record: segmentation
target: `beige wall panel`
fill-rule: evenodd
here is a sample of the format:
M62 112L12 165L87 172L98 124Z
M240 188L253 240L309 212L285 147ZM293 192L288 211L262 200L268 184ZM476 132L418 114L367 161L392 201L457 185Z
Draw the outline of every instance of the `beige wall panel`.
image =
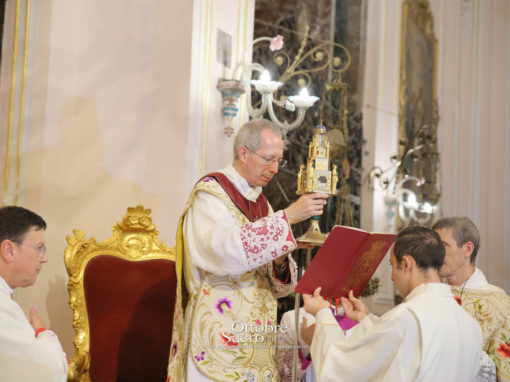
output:
M441 183L442 187L441 216L467 215L480 227L482 245L477 264L485 273L490 282L503 287L510 293L510 245L508 239L510 228L510 73L510 4L504 0L485 1L475 0L430 0L438 46L439 147L441 158ZM387 169L389 156L396 153L397 131L391 129L393 112L398 113L398 105L392 105L390 95L397 85L393 73L400 66L399 53L392 54L393 41L400 41L400 18L401 0L368 1L367 51L364 97L364 136L367 142L364 148L363 165L365 177L374 165ZM393 226L384 216L384 192L371 192L365 183L362 196L362 226L367 229L386 230ZM372 298L370 302L375 311L388 309L385 285L381 294ZM383 262L377 273L384 282L390 281Z
M189 151L188 160L191 165L185 189L190 190L198 178L210 172L223 167L233 160L232 152L233 138L228 138L223 132L223 122L221 114L222 101L221 94L216 88L218 80L222 78L231 78L233 69L238 62L251 62L251 44L253 33L253 21L255 0L202 0L195 1L194 12L192 68L190 99ZM222 31L231 37L230 68L217 61L217 46L218 30ZM237 117L232 121L235 132L248 119L244 96L241 96L240 111Z
M19 204L39 212L49 224L46 234L50 260L43 269L36 286L17 291L17 299L26 311L35 304L60 337L66 352L72 357L74 332L66 287L67 277L63 261L65 238L75 228L85 229L86 235L102 240L110 236L112 225L121 219L127 207L142 204L153 211L152 216L160 232L161 240L171 246L175 245L176 226L186 198L189 103L193 14L193 2L125 1L56 1L38 2L31 12L35 38L31 42L32 60L28 67L30 100L26 106L29 113L25 127Z
M510 158L508 151L510 144L510 77L508 71L510 64L510 4L503 0L485 1L473 0L460 0L449 2L441 2L442 18L442 33L439 37L441 55L440 66L442 82L440 86L440 144L442 179L442 212L443 216L462 215L470 217L480 228L482 243L476 264L483 270L489 281L510 291L510 253L508 243L508 233L510 229L510 208L509 204L510 186Z
M68 306L67 277L63 261L65 238L75 228L84 229L87 236L102 240L110 236L111 226L121 219L127 207L139 204L152 209L152 215L163 243L174 246L176 227L190 189L198 177L232 161L232 140L224 136L221 115L221 95L216 89L217 80L230 74L216 59L216 36L218 27L232 36L232 66L250 55L249 42L252 38L254 0L205 0L192 2L124 1L73 1L56 0L38 3L31 8L32 32L26 106L28 115L24 128L19 203L41 214L49 222L46 235L50 258L34 287L17 291L16 297L26 312L35 304L53 330L57 332L69 357L73 354L72 312ZM248 117L242 112L235 122L237 126ZM14 203L12 192L4 197L5 203Z

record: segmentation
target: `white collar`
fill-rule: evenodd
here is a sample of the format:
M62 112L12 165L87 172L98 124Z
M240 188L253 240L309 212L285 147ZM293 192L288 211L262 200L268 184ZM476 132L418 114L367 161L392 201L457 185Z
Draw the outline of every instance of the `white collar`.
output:
M479 289L487 285L489 283L488 282L482 271L479 268L475 267L475 271L473 273L466 281L464 287L467 289Z
M239 192L247 199L251 201L256 202L262 191L262 187L250 187L246 179L240 175L237 171L232 165L228 165L223 169L218 171L220 172L227 176L227 177L232 183Z
M4 278L0 276L0 289L5 291L8 292L9 295L12 295L14 291L7 283Z
M449 286L442 283L439 282L435 283L429 283L421 284L414 288L405 298L405 302L409 301L424 293L431 293L439 295L452 296L453 297Z

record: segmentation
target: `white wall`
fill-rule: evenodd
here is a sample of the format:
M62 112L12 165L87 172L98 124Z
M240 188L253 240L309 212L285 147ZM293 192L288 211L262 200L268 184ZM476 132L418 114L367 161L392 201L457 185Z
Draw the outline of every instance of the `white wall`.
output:
M371 170L376 166L385 169L391 167L390 157L398 153L398 118L400 75L400 44L402 7L400 1L368 1L367 38L365 65L363 112L363 136L366 141L362 151L363 183L361 199L361 227L369 231L386 232L393 233L396 229L396 223L395 218L386 214L393 211L385 203L385 198L391 196L391 188L384 190L377 185L375 191L369 184L368 177ZM388 254L382 262L375 275L380 278L380 286L377 294L366 301L374 313L382 313L393 306L395 289L391 277L391 268Z
M431 0L430 5L434 19L435 34L438 40L438 57L439 147L441 162L441 189L442 195L440 216L464 215L470 217L480 228L482 245L476 264L483 270L489 281L510 291L510 245L507 237L510 232L510 71L510 3L505 0ZM402 0L368 1L367 49L364 97L364 137L367 142L363 151L364 185L362 197L362 227L368 230L391 232L395 230L395 222L386 215L387 208L384 204L385 191L372 191L367 185L367 176L373 166L390 167L389 157L397 153L399 80ZM393 294L390 267L384 259L376 274L382 282L379 294L368 301L376 313L390 309L389 296Z
M439 87L440 113L440 141L442 192L442 212L443 216L462 215L470 217L479 227L482 244L476 263L484 272L490 283L503 287L509 294L510 290L510 248L508 237L510 230L510 70L510 3L506 0L458 0L454 1L434 1L434 12L439 14L437 32L440 49L440 78Z
M27 313L33 304L59 336L68 355L73 356L72 313L68 305L67 278L63 258L67 235L75 228L84 229L86 236L104 240L111 235L111 227L123 217L127 207L141 204L150 209L162 242L174 247L176 227L190 189L199 176L231 161L231 141L223 135L220 110L221 96L215 87L219 77L223 76L223 67L215 62L217 26L232 35L232 63L236 63L251 38L253 27L253 0L237 1L192 1L92 0L31 2L31 8L26 8L27 1L20 1L21 9L16 13L16 1L8 0L7 18L0 91L1 100L0 134L6 137L10 129L11 137L0 145L2 168L9 168L9 176L2 176L2 198L5 204L17 203L41 214L48 223L46 238L50 258L34 287L16 290L16 298ZM18 50L16 71L11 70L12 44L16 36ZM14 102L10 101L12 83L15 87ZM30 36L24 44L25 25ZM18 152L18 135L23 140ZM14 29L16 18L19 25L17 33ZM5 155L8 145L11 149L9 157Z
M220 78L231 78L233 69L238 62L251 62L251 44L253 32L254 5L256 0L246 0L234 2L230 0L199 0L194 2L193 42L190 97L190 114L188 156L189 171L187 177L186 190L190 190L198 178L210 172L223 167L233 159L232 152L233 137L229 138L223 133L223 123L221 115L221 93L215 88ZM217 38L218 28L232 37L231 54L231 67L227 68L217 61ZM245 104L245 97L241 96L239 116L233 120L234 130L238 129L243 122L248 120Z

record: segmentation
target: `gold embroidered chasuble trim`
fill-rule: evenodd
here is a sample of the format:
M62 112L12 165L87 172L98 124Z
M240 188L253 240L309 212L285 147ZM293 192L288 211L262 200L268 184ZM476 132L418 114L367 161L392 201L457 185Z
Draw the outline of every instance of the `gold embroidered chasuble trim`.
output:
M510 297L500 288L489 284L481 289L464 289L463 292L461 287L451 287L452 293L460 296L462 291L462 307L474 318L478 321L482 330L483 338L483 349L493 360L497 369L497 377L499 382L510 382L510 358L502 355L507 353L501 350L506 346L510 346Z
M278 381L276 362L276 333L269 333L268 328L262 334L254 331L264 329L265 325L276 324L276 312L277 302L272 290L268 273L273 268L268 264L239 276L228 275L223 276L207 273L196 293L190 297L186 311L186 323L181 318L176 326L182 334L176 333L175 329L173 334L182 337L181 352L182 361L171 360L175 344L172 348L169 369L170 380L180 380L188 351L197 369L207 377L217 381L235 380ZM220 185L215 181L200 181L194 188L188 200L179 224L177 242L177 272L184 270L187 281L194 279L190 266L183 257L183 218L198 191L206 192L216 197L225 204L228 210L241 227L250 221L235 205ZM182 286L182 273L178 277L178 287ZM176 303L186 302L178 295ZM268 214L273 214L270 205Z

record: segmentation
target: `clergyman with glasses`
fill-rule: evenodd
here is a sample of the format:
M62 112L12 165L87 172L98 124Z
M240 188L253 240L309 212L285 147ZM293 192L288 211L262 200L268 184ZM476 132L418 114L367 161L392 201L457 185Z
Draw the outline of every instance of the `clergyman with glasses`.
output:
M30 311L28 320L23 311L13 297L15 288L32 286L41 270L43 264L48 261L43 231L47 228L45 221L38 215L24 208L16 206L8 206L0 208L0 370L1 380L6 382L31 381L55 381L62 382L66 381L67 371L67 363L66 356L55 333L48 329L43 320L34 307Z
M180 221L177 236L177 260L178 280L182 280L178 286L169 368L169 380L200 381L251 380L278 381L275 349L277 338L288 329L276 325L277 299L292 292L296 283L296 266L289 253L298 247L290 226L321 213L329 195L314 193L304 195L285 209L274 212L261 190L286 163L282 157L284 146L280 129L266 120L254 120L243 125L235 137L233 150L234 162L223 169L205 176L198 181L191 193Z

